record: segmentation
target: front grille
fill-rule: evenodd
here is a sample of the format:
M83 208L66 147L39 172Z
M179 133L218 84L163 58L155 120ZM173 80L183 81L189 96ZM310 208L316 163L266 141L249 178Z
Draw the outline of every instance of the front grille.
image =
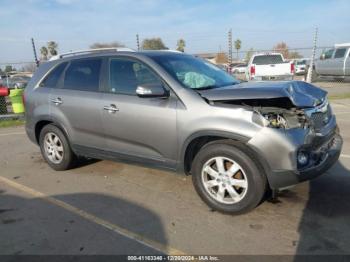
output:
M315 129L318 130L320 129L328 123L331 118L331 111L329 107L329 105L326 112L318 112L312 113L311 118L312 121Z

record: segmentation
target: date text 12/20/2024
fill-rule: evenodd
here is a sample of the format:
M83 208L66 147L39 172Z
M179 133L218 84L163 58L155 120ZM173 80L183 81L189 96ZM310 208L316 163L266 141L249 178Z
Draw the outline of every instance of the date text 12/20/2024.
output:
M151 255L147 256L148 255L142 256L129 256L127 257L128 261L218 261L220 260L219 257L215 256L200 255L198 256L182 256L184 255L178 256L173 256L169 255L163 256L162 255L154 256Z

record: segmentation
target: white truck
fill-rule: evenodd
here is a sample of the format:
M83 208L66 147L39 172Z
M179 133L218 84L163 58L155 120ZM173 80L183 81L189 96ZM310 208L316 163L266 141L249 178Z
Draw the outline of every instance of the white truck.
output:
M343 44L337 44L331 49L322 54L320 60L315 60L314 71L318 76L332 77L338 79L343 79L350 76L350 43Z
M295 72L295 67L293 62L286 61L281 53L265 53L261 54L256 54L252 56L248 64L246 75L246 79L249 81L280 80L292 80Z

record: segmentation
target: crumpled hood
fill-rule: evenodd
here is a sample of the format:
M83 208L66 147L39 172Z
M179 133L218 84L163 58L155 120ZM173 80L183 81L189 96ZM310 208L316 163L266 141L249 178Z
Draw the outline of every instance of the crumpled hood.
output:
M294 105L301 108L306 107L313 107L323 102L326 98L327 92L311 84L301 81L284 81L282 82L248 82L216 89L202 90L198 90L201 96L211 101L225 101L234 100L257 99L287 98L289 98Z

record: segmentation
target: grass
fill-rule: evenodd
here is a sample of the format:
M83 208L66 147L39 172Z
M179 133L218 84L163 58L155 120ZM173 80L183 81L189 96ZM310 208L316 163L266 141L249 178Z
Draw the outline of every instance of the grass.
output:
M349 99L350 97L350 93L344 93L340 94L330 95L327 97L331 100L344 99Z
M9 127L19 126L24 125L25 121L20 119L15 119L17 120L0 120L0 128Z

